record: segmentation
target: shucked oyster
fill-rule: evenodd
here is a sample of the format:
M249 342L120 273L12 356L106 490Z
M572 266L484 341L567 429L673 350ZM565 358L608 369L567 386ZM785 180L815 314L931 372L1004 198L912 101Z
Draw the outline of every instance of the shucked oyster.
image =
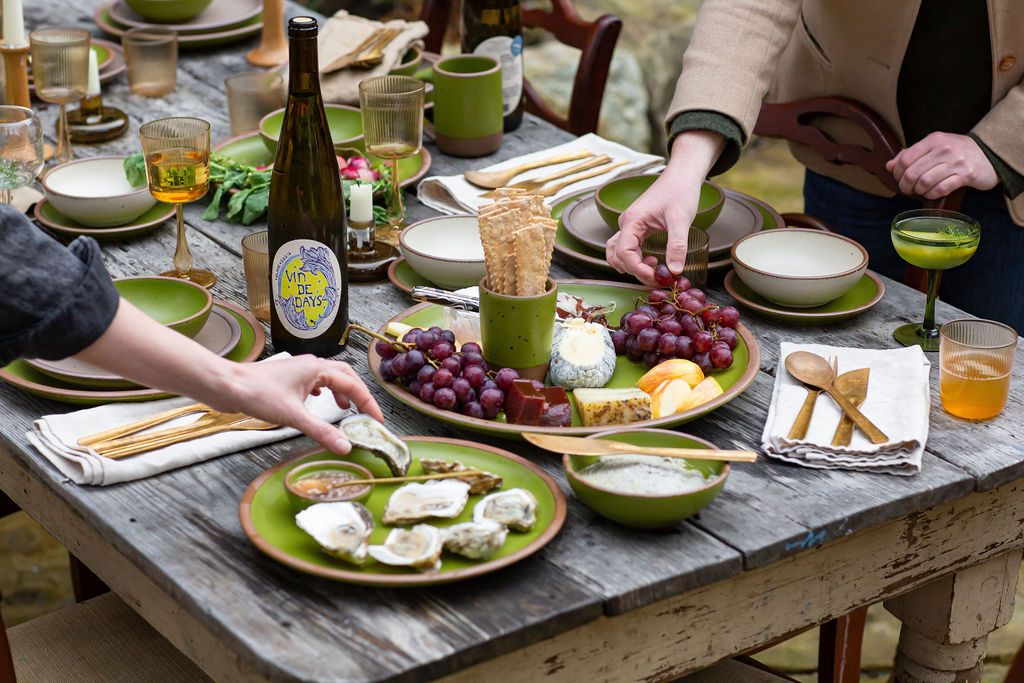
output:
M533 494L523 488L515 488L504 491L489 494L474 506L474 521L491 520L502 524L516 531L525 532L531 530L536 522L536 515L537 501Z
M502 485L503 481L500 476L487 472L457 478L465 482L470 485L469 493L474 494L485 493ZM455 472L474 468L468 467L457 461L447 461L439 459L420 459L420 465L427 474Z
M383 523L390 525L403 525L434 517L439 518L454 518L462 512L468 500L470 485L458 479L445 479L403 485L392 494L383 513Z
M485 519L480 521L468 522L454 525L443 530L444 548L450 552L472 559L488 559L501 549L507 537L507 529L503 524Z
M408 445L371 416L361 414L357 414L344 419L339 426L353 446L366 449L385 462L394 476L406 476L412 460Z
M296 524L314 539L326 554L360 566L366 560L368 540L373 528L372 514L363 504L356 502L332 502L315 504L299 512L295 518Z
M430 525L421 524L408 529L395 529L390 532L383 545L370 546L368 550L371 557L384 564L395 566L409 566L421 571L437 571L441 566L440 558L443 546L442 534L439 529Z

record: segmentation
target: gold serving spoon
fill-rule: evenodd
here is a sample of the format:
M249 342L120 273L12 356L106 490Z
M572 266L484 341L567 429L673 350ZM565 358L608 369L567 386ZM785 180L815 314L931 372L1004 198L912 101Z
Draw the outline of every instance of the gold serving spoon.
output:
M487 473L479 470L471 469L442 473L436 473L425 475L412 475L408 476L350 480L331 484L331 488L336 488L359 485L372 484L388 484L414 482L444 479L456 479L481 475Z
M472 184L487 189L495 189L507 186L510 181L516 176L527 171L569 161L573 161L593 156L595 155L586 149L580 151L567 153L521 164L511 168L499 171L490 171L468 170L463 173L463 177Z
M623 160L610 165L606 165L591 171L570 177L558 183L552 184L538 190L533 191L532 194L544 197L550 197L565 188L586 179L602 175L629 163L629 161Z
M874 444L880 444L889 441L888 437L839 391L835 385L836 373L824 358L814 353L800 351L789 354L785 361L785 367L796 380L821 389L829 394L840 407Z
M247 417L235 422L214 424L183 434L179 434L161 439L152 440L139 444L101 452L101 456L113 459L119 459L136 455L153 450L219 433L230 431L268 430L278 428L282 425L272 423L255 418Z
M732 462L756 462L758 456L756 452L740 450L717 450L709 449L639 446L616 441L534 433L524 433L523 438L533 444L546 450L573 455L600 456L609 456L629 454L636 455L647 455L671 458L688 459L697 459Z
M836 388L845 396L859 409L866 398L869 380L870 368L862 368L844 373L836 379ZM844 412L834 434L832 446L849 446L852 438L853 422Z
M498 196L499 192L506 189L520 189L528 191L532 191L543 186L549 182L584 171L594 168L604 166L612 161L611 157L604 155L592 159L573 166L553 174L535 179L522 181L518 183L494 190L481 195L482 198L494 198Z
M221 414L216 411L212 411L207 405L197 403L166 411L141 420L93 434L79 439L77 443L82 446L92 446L107 441L111 441L183 416L198 412L206 412L210 414Z
M807 393L805 400L800 409L787 436L788 440L800 440L805 438L812 418L817 399L822 390L818 388L804 385ZM837 357L833 357L832 362L833 370L838 373Z

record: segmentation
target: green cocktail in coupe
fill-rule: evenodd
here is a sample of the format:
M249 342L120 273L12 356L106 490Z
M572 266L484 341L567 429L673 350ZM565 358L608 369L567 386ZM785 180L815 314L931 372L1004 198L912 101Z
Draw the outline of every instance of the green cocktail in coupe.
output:
M938 287L940 271L960 266L973 256L980 242L980 225L968 216L955 212L936 209L922 209L901 213L893 219L891 230L892 243L901 257L912 265L927 270L928 282L926 310L923 323L903 325L894 331L894 338L904 346L919 345L926 351L939 351L939 330L935 323L934 310Z

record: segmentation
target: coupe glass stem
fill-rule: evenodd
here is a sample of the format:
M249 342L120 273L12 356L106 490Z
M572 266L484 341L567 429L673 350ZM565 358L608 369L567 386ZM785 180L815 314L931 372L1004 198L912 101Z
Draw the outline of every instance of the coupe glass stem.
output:
M0 190L0 205L10 205L12 201L12 191L8 189Z
M67 109L66 104L61 103L59 107L59 115L57 125L57 146L54 158L56 163L60 164L69 161L73 158L69 130L67 122Z
M939 274L939 270L931 269L926 272L928 277L927 284L927 297L924 321L922 327L926 337L932 337L937 336L938 332L935 322L935 302L938 294Z
M185 227L183 217L183 206L180 202L176 204L177 232L177 239L176 250L173 259L173 264L180 278L187 279L193 263L193 259L187 243L185 232Z
M391 158L391 184L388 205L388 216L390 225L396 229L400 228L405 216L405 211L403 203L402 192L400 185L398 171L398 158Z

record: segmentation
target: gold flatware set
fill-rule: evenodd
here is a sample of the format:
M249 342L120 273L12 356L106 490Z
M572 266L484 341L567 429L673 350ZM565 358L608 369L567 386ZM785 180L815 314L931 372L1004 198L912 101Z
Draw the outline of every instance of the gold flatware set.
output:
M498 189L510 188L521 189L542 197L549 197L569 186L586 179L599 176L628 164L626 160L615 162L607 155L595 156L592 152L585 151L561 155L527 163L505 170L492 172L471 170L464 172L463 176L469 183L492 191L480 195L484 198L496 198ZM516 176L527 171L570 161L589 158L595 157L582 163L543 177L518 182L510 185L509 182Z
M872 443L881 445L890 439L859 410L866 397L870 374L869 368L860 368L839 375L836 357L831 363L816 354L805 352L795 352L786 357L785 366L792 376L805 384L808 394L786 438L796 440L805 439L818 395L823 392L828 393L842 410L842 416L834 434L832 446L849 446L854 425L862 430Z
M321 73L328 73L346 68L368 68L379 64L383 59L384 49L403 31L400 29L377 29L352 50L321 69Z

